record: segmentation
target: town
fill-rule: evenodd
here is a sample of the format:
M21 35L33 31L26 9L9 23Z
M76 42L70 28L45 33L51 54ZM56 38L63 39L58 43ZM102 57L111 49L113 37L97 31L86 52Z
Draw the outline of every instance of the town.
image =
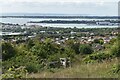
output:
M95 66L96 64L99 65L98 64L103 66L102 69L104 69L104 67L107 71L114 68L114 67L111 68L112 64L113 66L113 62L117 65L117 61L116 57L119 57L119 49L120 49L118 45L119 36L118 29L117 27L111 28L76 28L78 27L70 28L52 27L48 26L48 27L35 24L31 25L25 24L21 25L21 24L4 23L0 23L1 27L2 25L0 36L2 36L1 42L2 46L2 64L4 65L2 68L3 73L3 77L8 78L9 79L9 74L13 74L10 77L14 77L14 75L20 77L34 77L35 74L39 74L43 77L47 77L46 76L42 76L46 72L52 75L55 73L58 75L53 77L58 77L59 71L58 73L59 70L64 72L64 70L68 70L70 73L72 69L81 72L82 69L86 68L83 72L87 69L91 69L92 67L87 68L86 66L94 63L93 67L94 65L98 71L101 66ZM114 70L113 69L112 71L110 71L110 77L112 74L115 78L117 73L118 75L118 72L114 72ZM90 77L87 75L92 74L92 70L91 72L83 76L84 77ZM115 66L116 67L118 68L114 69L119 71L119 67ZM77 75L72 74L74 75L68 77L73 77ZM102 71L100 75L104 74L103 73ZM109 68L105 66L107 66L110 65ZM62 75L66 75L65 73ZM78 66L78 68L75 67Z
M47 38L51 38L53 43L60 44L64 44L67 40L72 39L76 40L81 44L90 44L97 40L103 40L103 44L111 42L109 41L116 38L117 38L118 32L118 28L75 28L77 27L71 28L57 28L49 27L45 27L38 25L27 25L23 24L25 25L13 24L7 24L1 23L2 27L2 30L1 35L3 36L2 41L19 42L17 43L21 42L25 42L29 39L36 38L34 37L38 37L40 41L44 41L46 37Z

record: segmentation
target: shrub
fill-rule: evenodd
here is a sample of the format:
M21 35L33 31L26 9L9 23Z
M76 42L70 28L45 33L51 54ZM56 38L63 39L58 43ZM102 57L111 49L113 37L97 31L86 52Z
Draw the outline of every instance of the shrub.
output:
M13 65L12 68L9 68L6 73L2 74L2 78L26 78L28 73L24 66L20 66L19 68L15 68Z
M43 65L37 64L31 64L33 63L29 64L26 66L26 70L30 73L36 73L40 71L40 69L41 71L43 67L41 66Z
M28 49L32 48L35 44L34 44L33 40L29 39L27 43L27 47Z
M36 72L40 70L42 68L39 67L41 65L39 64L40 62L37 56L36 55L32 55L34 54L28 51L21 50L21 53L19 53L16 55L17 56L10 59L11 60L4 61L2 65L3 65L4 69L3 67L3 71L6 72L7 69L13 66L17 67L21 66L25 66L29 73L32 72ZM30 66L31 66L31 67L30 68ZM38 66L38 65L39 65L39 66Z
M111 70L111 72L115 74L120 72L120 64L116 64L115 66L114 64Z
M115 43L111 48L110 53L115 56L118 57L120 57L120 45L117 43Z
M101 62L106 59L108 59L112 56L111 55L107 53L105 53L101 52L103 53L98 52L100 53L95 53L87 56L82 60L85 60L83 61L87 63L96 62Z

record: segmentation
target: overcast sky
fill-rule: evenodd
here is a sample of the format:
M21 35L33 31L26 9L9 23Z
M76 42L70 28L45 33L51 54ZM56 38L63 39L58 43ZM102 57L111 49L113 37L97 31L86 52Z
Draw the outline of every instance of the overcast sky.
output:
M99 15L118 15L118 1L120 0L0 0L0 13L40 13L44 14L45 12L45 14L49 13L54 14L82 14Z

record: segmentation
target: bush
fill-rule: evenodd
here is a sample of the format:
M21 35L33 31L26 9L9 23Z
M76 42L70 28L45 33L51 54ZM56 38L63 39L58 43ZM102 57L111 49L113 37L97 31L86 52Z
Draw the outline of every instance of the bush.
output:
M111 70L111 72L115 74L120 72L120 64L116 64L115 66L114 64Z
M29 39L27 43L27 47L28 49L32 48L35 44L34 44L33 40Z
M120 45L117 43L115 43L111 48L110 53L116 57L120 57Z
M21 50L21 53L19 53L16 55L17 56L10 59L11 60L4 61L2 65L3 65L4 69L3 67L3 72L6 72L7 69L13 66L17 67L21 66L25 66L29 73L38 71L42 68L39 67L38 69L38 64L40 66L39 62L40 64L40 62L37 56L36 55L32 55L34 54L28 51ZM31 66L31 67L30 68L30 66Z
M95 53L87 56L82 60L85 60L83 61L87 63L96 62L101 62L106 59L108 59L113 56L107 53L102 53L104 52L101 53Z
M41 64L36 64L30 63L32 64L28 64L26 67L26 70L30 73L36 73L40 71L41 70L43 69L41 68L45 67L41 65L43 64L39 65Z
M12 68L9 68L6 73L2 74L2 78L26 78L28 73L24 66L20 66L19 68L15 68L13 65Z

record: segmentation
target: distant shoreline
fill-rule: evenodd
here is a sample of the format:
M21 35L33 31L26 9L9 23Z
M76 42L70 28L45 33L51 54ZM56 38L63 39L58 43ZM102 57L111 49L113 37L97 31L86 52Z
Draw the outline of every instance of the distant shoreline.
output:
M88 19L120 19L120 16L0 16L0 18L58 18L67 19L65 18L70 19L75 19L79 18L83 19L81 18Z

